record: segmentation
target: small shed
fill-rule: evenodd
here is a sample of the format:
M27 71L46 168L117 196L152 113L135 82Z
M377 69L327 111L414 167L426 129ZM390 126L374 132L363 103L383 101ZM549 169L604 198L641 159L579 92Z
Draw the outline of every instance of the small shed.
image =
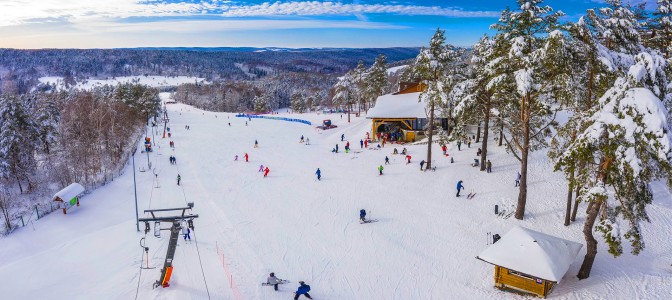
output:
M495 266L494 275L495 287L504 290L527 293L546 298L563 277L575 259L583 244L566 240L528 229L516 226L507 233L497 242L493 244L480 253L477 258Z
M68 208L75 206L79 206L79 195L85 191L84 187L78 183L73 183L58 192L53 196L52 201L58 202L59 206L63 209L63 213L66 214Z

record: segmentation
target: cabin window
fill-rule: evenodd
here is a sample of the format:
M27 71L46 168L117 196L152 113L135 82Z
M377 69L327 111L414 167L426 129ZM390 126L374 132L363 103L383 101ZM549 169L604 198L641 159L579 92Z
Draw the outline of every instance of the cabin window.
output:
M531 280L540 280L532 276L522 273L518 272L508 269L508 274L517 276L525 278Z

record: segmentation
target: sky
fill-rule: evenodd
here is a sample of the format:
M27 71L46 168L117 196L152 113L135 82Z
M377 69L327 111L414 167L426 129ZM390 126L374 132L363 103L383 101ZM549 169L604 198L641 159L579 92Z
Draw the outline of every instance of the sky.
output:
M43 48L119 48L142 47L285 47L295 48L308 47L416 47L426 45L437 27L446 30L447 42L459 46L470 46L484 34L492 34L488 27L496 21L503 8L517 6L515 0L348 0L315 1L311 0L248 0L238 1L216 0L0 0L0 48L38 49ZM564 12L566 21L576 20L588 9L605 5L603 0L547 0L543 3ZM649 8L655 7L655 0L633 0L633 3L647 2Z

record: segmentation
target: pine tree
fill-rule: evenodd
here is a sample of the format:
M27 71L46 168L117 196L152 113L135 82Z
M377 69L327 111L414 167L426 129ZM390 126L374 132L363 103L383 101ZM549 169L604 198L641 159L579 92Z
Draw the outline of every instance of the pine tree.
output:
M669 133L668 112L661 100L669 96L663 87L669 83L663 70L668 63L654 51L644 50L634 57L633 63L615 82L613 86L603 95L587 120L588 125L558 160L556 168L567 168L582 162L584 167L576 170L577 176L575 183L580 185L580 198L589 203L586 219L583 230L587 245L587 252L578 275L581 280L589 277L597 252L597 241L593 235L593 229L599 216L597 228L607 243L611 254L617 257L623 253L622 237L630 242L631 252L637 256L645 247L641 232L640 221L649 221L645 207L652 202L652 193L648 185L654 180L668 179L668 186L672 186L672 165L669 161L672 157L672 138ZM625 233L619 232L622 227L627 229ZM624 47L615 47L615 49L627 49Z
M362 109L365 105L366 99L365 97L366 81L366 69L364 65L363 61L360 60L356 68L352 70L351 80L351 96L354 97L354 100L358 107L358 111L360 114ZM348 111L348 122L350 122L350 111Z
M254 111L260 113L265 113L269 111L270 109L269 97L268 94L264 94L256 96L255 95L254 102Z
M672 52L672 0L657 0L657 9L653 12L653 16L649 23L649 27L651 30L651 38L649 41L651 47L660 51L665 54L665 58L670 59Z
M33 188L32 182L30 176L34 173L36 166L35 154L38 131L37 126L34 122L18 97L0 97L0 132L0 176L9 179L14 179L19 186L21 193L24 191L22 183L24 181L28 183L28 190Z
M381 53L376 59L373 65L367 70L365 78L366 85L365 92L366 110L374 105L377 98L385 93L387 89L388 82L386 64L386 57Z
M304 97L301 93L297 92L293 93L290 100L291 102L291 107L294 112L301 113L305 112L306 108Z
M491 81L495 88L502 86L504 91L515 82L516 92L504 97L500 110L503 124L509 136L506 140L508 148L521 163L521 176L518 200L515 218L523 220L527 196L527 172L529 152L546 146L545 138L550 132L549 128L553 125L556 111L555 104L558 98L563 97L562 92L568 78L566 67L564 35L558 29L558 18L562 16L562 12L554 12L550 6L540 6L543 0L518 0L519 11L503 10L500 20L491 27L498 31L498 39L509 41L500 43L496 46L506 48L496 50L503 55L494 59L504 73Z

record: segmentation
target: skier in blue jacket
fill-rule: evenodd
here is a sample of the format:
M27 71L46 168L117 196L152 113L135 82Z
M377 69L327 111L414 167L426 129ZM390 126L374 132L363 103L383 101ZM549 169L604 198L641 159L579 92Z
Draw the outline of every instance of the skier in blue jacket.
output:
M307 293L310 291L310 286L304 283L306 282L302 281L299 281L299 283L300 285L295 293L296 294L294 298L294 300L298 300L300 296L301 295L305 295L306 298L311 299L313 298Z
M361 209L360 212L360 220L361 222L365 222L366 213L365 209Z
M462 180L458 181L457 186L457 192L456 197L459 197L460 195L460 191L465 188L464 187L462 184L463 181Z
M320 180L321 180L321 169L320 171L319 167L315 173L317 175L317 179Z

